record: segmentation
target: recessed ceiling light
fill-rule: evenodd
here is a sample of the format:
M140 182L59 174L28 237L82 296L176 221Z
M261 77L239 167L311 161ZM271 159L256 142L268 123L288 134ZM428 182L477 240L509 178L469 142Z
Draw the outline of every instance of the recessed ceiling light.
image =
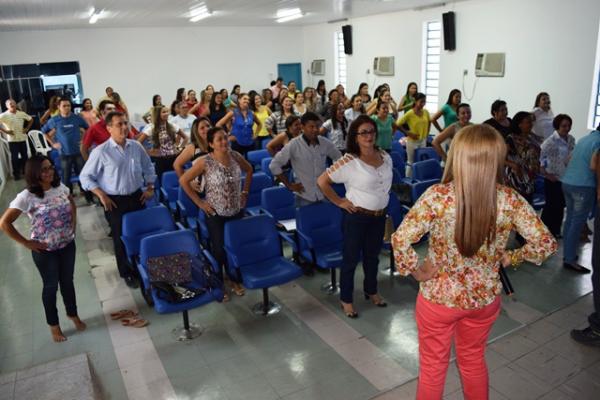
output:
M300 8L292 8L290 9L282 9L277 11L276 20L277 23L281 23L297 19L302 17L305 15L301 10Z
M212 15L212 13L208 8L205 3L200 3L200 4L190 9L189 15L190 19L189 18L190 22L196 22L208 17Z

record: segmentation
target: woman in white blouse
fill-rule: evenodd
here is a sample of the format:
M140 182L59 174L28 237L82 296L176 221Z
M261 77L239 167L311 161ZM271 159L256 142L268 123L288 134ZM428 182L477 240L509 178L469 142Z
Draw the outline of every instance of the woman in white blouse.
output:
M318 186L326 197L344 211L343 230L344 235L343 258L340 280L340 296L342 309L348 318L359 317L353 307L354 273L362 252L362 260L365 278L363 288L365 297L378 307L388 306L377 291L378 258L383 239L389 192L392 181L392 161L389 155L376 146L377 126L371 118L362 114L354 120L347 133L346 155L337 161L318 178ZM332 183L344 183L346 190L346 198L340 198L332 188Z
M534 121L533 132L535 134L539 144L552 135L554 131L553 124L554 116L551 107L551 103L549 94L545 92L540 92L536 97L534 107L532 113L535 119Z

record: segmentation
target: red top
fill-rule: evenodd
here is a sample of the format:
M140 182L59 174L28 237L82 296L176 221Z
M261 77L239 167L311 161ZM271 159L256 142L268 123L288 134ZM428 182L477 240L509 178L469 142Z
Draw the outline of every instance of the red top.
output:
M106 128L106 124L104 120L100 120L100 121L90 127L86 133L83 138L83 143L88 149L93 145L97 146L105 142L110 138L110 134ZM135 128L131 128L129 133L128 138L133 139L135 134L134 132Z

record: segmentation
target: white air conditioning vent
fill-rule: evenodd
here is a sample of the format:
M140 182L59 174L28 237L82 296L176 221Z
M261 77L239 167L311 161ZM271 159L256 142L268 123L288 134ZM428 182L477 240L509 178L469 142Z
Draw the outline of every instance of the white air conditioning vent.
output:
M478 53L476 58L475 75L479 77L503 77L505 72L505 53Z
M394 57L374 57L373 68L374 74L378 75L387 76L394 76Z
M325 75L325 62L324 58L319 60L313 60L311 64L311 74L316 75Z

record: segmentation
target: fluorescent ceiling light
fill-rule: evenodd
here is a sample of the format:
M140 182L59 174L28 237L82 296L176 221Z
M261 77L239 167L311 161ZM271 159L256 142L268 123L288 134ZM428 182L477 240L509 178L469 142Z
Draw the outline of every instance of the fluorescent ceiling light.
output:
M212 12L208 10L206 4L202 3L201 4L191 9L190 10L189 14L190 18L190 22L196 22L208 17L212 15Z
M95 11L95 7L91 6L89 10L87 16L91 18L94 15Z
M277 17L276 21L277 23L281 23L293 20L300 18L304 16L300 8L292 8L290 9L282 9L277 11Z
M90 24L95 24L99 18L100 14L100 12L96 13L93 13L90 18L89 21Z

